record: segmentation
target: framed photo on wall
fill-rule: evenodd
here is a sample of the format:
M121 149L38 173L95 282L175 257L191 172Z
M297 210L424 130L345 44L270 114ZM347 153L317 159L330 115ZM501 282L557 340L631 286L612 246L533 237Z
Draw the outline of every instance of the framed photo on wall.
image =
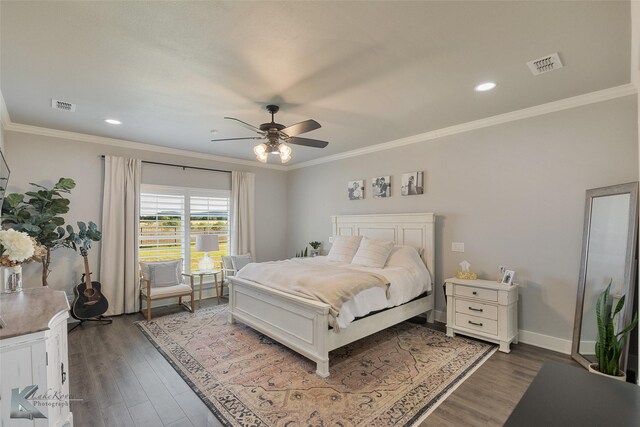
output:
M403 196L414 195L419 195L424 193L424 172L420 171L415 171L417 172L412 172L403 174L401 184L401 193Z
M391 183L390 176L381 176L372 178L372 193L374 198L390 197Z
M356 180L352 181L349 181L347 187L348 196L349 200L360 200L364 199L364 180Z

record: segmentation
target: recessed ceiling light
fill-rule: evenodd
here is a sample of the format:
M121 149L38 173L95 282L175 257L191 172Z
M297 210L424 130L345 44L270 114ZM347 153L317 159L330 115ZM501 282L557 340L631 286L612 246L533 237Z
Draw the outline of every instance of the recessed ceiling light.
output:
M122 122L118 120L114 119L105 119L104 121L109 124L115 125L119 125L123 123Z
M480 92L488 91L493 89L496 87L496 83L492 82L484 82L486 83L477 84L479 85L475 86L474 90Z
M217 129L213 129L209 132L211 132L211 134L217 134L218 132L218 130Z

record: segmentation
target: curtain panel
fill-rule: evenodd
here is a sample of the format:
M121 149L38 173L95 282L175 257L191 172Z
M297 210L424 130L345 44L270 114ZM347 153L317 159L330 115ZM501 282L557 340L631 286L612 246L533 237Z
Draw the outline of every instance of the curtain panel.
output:
M255 261L256 258L255 247L255 214L254 210L255 196L255 173L232 171L231 199L230 214L231 225L230 246L230 255L237 255L250 253Z
M100 266L100 278L103 292L109 302L109 308L107 315L138 312L139 308L138 245L140 184L141 180L141 160L121 157L105 156L104 192L103 196L101 261Z

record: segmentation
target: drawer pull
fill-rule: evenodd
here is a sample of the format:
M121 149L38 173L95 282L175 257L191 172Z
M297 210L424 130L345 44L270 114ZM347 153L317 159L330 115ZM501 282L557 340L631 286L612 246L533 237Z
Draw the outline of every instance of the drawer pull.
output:
M474 322L469 320L468 323L474 325L482 327L483 325L483 323Z
M480 309L474 308L470 306L469 305L468 309L476 312L483 312L483 309Z
M477 291L473 291L472 293L473 295L477 295Z

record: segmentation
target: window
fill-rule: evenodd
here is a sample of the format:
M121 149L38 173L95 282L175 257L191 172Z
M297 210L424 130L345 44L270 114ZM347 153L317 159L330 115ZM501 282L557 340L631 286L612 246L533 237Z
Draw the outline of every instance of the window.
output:
M205 254L195 250L196 234L218 234L220 250L209 254L217 266L221 265L221 257L228 254L229 228L229 191L146 185L142 184L141 188L140 205L139 255L140 261L159 261L180 258L185 259L185 272L198 271L198 262Z

